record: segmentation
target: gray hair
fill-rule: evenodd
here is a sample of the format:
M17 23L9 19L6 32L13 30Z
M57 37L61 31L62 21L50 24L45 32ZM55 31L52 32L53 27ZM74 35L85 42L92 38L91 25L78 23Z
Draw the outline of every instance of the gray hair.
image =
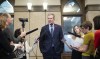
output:
M54 20L55 20L55 14L51 13L49 14L48 15L48 16L52 15Z

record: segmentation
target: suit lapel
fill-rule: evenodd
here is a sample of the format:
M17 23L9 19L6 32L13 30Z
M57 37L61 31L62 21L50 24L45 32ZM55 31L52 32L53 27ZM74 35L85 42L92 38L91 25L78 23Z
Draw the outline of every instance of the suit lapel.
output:
M51 37L52 37L52 36L49 29L49 25L48 24L46 28L48 33ZM56 29L57 27L54 23L54 27L53 36L53 38L56 33Z
M49 25L47 25L47 28L46 26L48 34L51 36L50 30L49 29Z
M58 27L54 24L54 28L53 35L53 38L56 33L56 30L54 30Z

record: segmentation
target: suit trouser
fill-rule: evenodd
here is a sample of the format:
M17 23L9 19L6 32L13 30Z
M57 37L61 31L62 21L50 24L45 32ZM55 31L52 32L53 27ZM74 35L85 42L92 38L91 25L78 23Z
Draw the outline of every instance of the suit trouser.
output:
M54 48L52 47L53 48L49 49L49 51L45 53L43 53L43 59L61 59L61 53L56 53Z

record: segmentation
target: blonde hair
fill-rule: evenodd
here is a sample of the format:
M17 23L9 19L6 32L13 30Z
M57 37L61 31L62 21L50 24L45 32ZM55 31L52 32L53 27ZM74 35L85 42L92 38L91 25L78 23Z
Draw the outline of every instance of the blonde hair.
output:
M9 17L11 17L9 13L4 13L0 16L4 16L5 18L6 21Z
M6 20L4 19L7 19L3 16L0 16L0 29L4 29L6 25Z

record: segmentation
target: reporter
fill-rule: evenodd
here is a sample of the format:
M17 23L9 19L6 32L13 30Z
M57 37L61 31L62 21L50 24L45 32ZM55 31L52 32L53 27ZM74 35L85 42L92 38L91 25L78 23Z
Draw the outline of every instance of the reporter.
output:
M12 19L10 14L8 13L3 13L2 16L4 16L5 19L4 19L6 22L6 29L5 27L4 31L6 35L10 42L11 40L13 43L17 43L21 40L19 39L26 35L26 32L22 32L17 38L14 37L13 32L9 27L12 22L13 19Z
M93 44L94 40L94 33L90 30L92 30L92 23L90 21L87 21L83 22L81 26L82 30L82 31L85 35L84 36L84 40L83 44L79 49L80 52L82 52L82 59L94 59L93 54L94 56L94 42Z
M94 25L94 31L95 29L94 37L94 41L95 53L95 59L100 59L100 15L99 15L93 18L95 19L93 19Z
M76 48L77 49L72 49L72 58L70 59L82 59L82 55L80 54L83 54L79 51L76 50L80 48L80 47L83 43L83 38L82 37L83 35L81 31L80 26L77 25L73 27L73 32L81 37L78 37L72 36L73 41L72 39L73 43L72 41L72 48Z
M4 16L0 16L0 59L14 59L12 58L16 56L13 54L13 52L15 48L15 46L10 44L11 43L6 36L4 32L5 28L6 28L6 24L5 17ZM18 47L17 45L16 47Z
M68 36L67 37L64 37L66 39L66 42L64 42L72 50L72 56L71 56L71 59L82 59L82 55L81 55L82 53L80 51L77 50L80 48L80 46L83 44L83 38L82 38L84 36L83 33L81 32L80 26L76 25L73 27L73 33L71 33L69 32L69 34L71 34L71 35L69 35L70 37L69 39ZM71 43L69 45L68 40L70 40ZM72 34L74 34L73 36ZM75 37L74 35L76 35ZM79 36L77 37L77 36Z
M28 43L25 39L25 37L24 37L20 38L20 40L19 44L23 45L22 46L22 48L16 50L20 53L18 55L17 53L17 58L22 59L26 59L24 58L29 59L29 52L32 50L32 46L31 48ZM16 29L14 35L16 39L19 35L20 35L22 31L21 28L17 28L19 29ZM23 33L24 35L24 32Z

